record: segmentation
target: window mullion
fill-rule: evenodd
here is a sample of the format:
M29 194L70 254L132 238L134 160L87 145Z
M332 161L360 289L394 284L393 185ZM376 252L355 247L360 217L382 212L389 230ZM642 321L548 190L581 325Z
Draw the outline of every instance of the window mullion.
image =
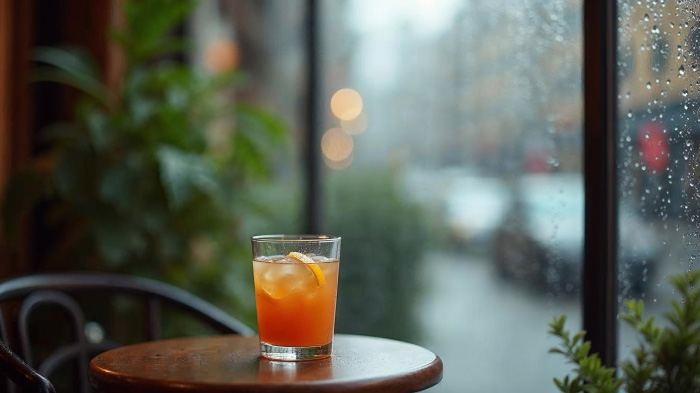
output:
M617 308L616 294L617 224L616 145L616 39L617 7L616 0L584 0L584 160L585 226L583 280L583 325L592 344L592 352L598 353L605 364L614 366L617 352L616 320Z

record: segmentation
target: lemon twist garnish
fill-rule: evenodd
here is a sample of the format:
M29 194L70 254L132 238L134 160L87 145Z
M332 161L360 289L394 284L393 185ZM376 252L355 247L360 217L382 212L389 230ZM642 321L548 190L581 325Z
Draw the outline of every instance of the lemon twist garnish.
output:
M307 266L311 271L315 277L317 281L319 287L324 286L326 281L324 275L320 267L314 262L312 258L302 253L298 252L291 252L286 256L300 262Z

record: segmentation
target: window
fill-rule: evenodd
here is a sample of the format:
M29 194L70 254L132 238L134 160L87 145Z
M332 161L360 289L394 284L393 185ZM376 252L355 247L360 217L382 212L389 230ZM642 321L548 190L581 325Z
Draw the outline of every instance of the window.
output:
M621 243L619 253L620 299L628 297L637 277L648 283L639 294L645 301L647 313L659 316L674 296L668 284L667 276L692 268L698 251L697 180L698 141L697 110L697 70L695 50L697 43L696 19L691 5L680 2L635 2L619 1L619 56L635 58L635 66L630 73L619 77L619 139L618 144L620 237L624 238L634 232L644 232L645 242ZM620 357L625 356L635 342L625 326L620 326ZM631 259L642 259L642 264L634 266L627 262Z
M572 330L582 324L584 222L583 41L583 1L573 0L471 2L465 0L266 2L221 0L201 5L193 30L200 36L220 34L239 45L241 67L251 75L248 93L284 115L291 127L294 145L288 153L280 152L279 179L271 189L258 190L262 201L275 212L268 221L252 224L249 232L302 231L308 212L305 178L315 175L305 164L318 150L320 230L343 236L337 332L378 335L417 342L437 352L445 362L444 380L434 392L493 391L555 392L551 379L570 370L561 359L546 353L555 340L546 337L547 324L553 316L567 313ZM668 274L690 268L698 254L697 123L698 30L691 6L670 1L640 2L617 1L617 167L619 212L617 298L642 297L656 314L672 295L665 282ZM626 357L635 339L619 326L618 356ZM307 118L306 102L317 102L315 123ZM309 13L316 12L318 30L308 31ZM310 136L314 149L306 149ZM318 72L308 73L312 63Z
M581 260L583 229L581 54L581 3L569 1L526 2L511 8L506 1L482 3L459 1L377 2L372 1L321 2L321 105L324 163L325 229L344 238L337 331L393 337L417 342L437 352L445 362L445 378L434 391L552 391L551 377L565 372L568 366L546 352L552 344L546 334L547 324L555 314L569 314L575 327L580 323ZM508 379L498 376L507 369Z
M302 142L306 136L305 111L307 95L305 81L306 76L305 35L306 8L302 1L280 2L230 1L223 0L200 2L190 24L190 30L196 45L192 55L192 62L199 67L214 69L218 67L235 67L242 71L244 81L232 99L258 103L284 121L290 135L288 147L276 148L274 155L277 175L274 182L250 190L261 214L250 215L246 223L248 233L300 233L304 231L303 192L304 183Z

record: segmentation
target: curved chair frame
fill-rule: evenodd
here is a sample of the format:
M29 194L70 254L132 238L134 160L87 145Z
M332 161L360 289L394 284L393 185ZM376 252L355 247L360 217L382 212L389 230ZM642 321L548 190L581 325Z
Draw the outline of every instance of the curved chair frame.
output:
M0 307L0 372L23 389L36 392L54 392L53 387L45 376L50 376L53 371L66 361L77 358L80 369L86 370L89 361L88 354L118 347L118 343L107 341L92 343L87 340L84 333L85 319L80 306L68 293L92 293L127 294L143 298L146 305L146 335L148 340L158 340L161 336L161 305L166 304L193 315L222 334L237 334L250 335L255 333L250 328L213 305L179 288L153 280L122 275L94 273L73 273L69 274L51 274L28 276L13 279L0 283L0 304L10 300L22 300L17 319L17 329L20 352L25 359L21 359L9 348L8 330ZM27 323L30 315L38 306L51 304L64 310L70 318L74 343L61 347L43 361L41 365L35 365L32 355ZM90 391L86 372L78 375L79 392L86 393ZM9 392L13 390L9 380L7 386Z

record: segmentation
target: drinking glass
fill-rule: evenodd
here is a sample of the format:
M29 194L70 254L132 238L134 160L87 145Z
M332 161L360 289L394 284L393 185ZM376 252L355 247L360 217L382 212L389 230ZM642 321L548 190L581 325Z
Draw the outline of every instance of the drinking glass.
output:
M334 327L341 238L321 235L266 235L252 237L253 267L261 355L267 359L293 361L325 358L331 354Z

